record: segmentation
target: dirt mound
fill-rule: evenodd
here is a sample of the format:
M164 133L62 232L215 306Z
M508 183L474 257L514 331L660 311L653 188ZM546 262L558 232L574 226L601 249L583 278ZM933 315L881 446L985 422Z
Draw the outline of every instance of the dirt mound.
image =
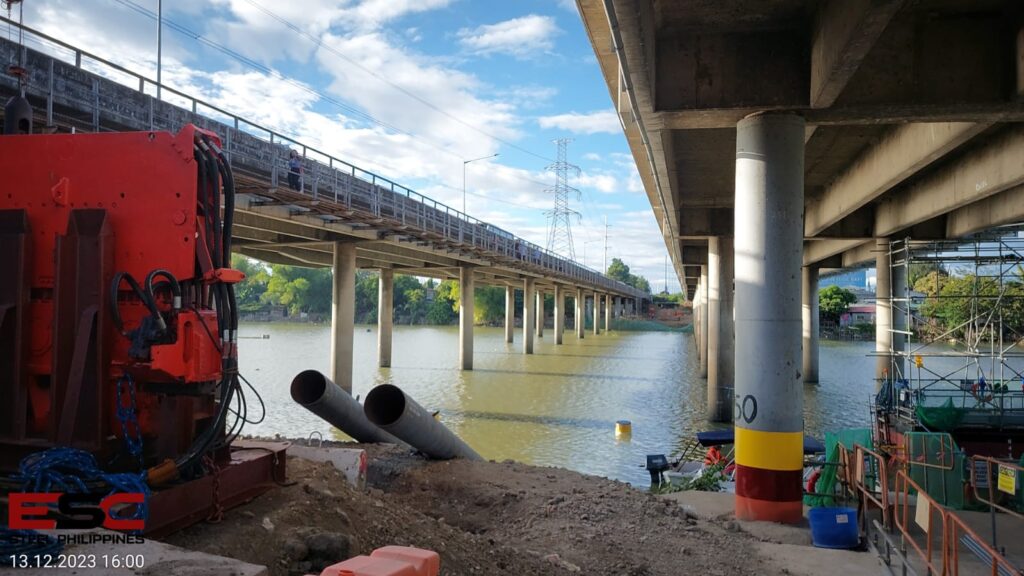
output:
M197 525L167 539L172 544L267 565L274 575L316 574L325 566L384 545L409 545L438 551L442 558L442 575L518 574L545 575L583 574L670 575L684 574L759 574L752 538L735 530L735 523L723 524L696 519L680 506L617 482L559 469L541 468L512 463L464 462L426 462L397 449L372 447L369 479L373 487L364 493L352 488L332 466L289 458L289 477L296 482L269 492L250 503L226 513L222 523Z

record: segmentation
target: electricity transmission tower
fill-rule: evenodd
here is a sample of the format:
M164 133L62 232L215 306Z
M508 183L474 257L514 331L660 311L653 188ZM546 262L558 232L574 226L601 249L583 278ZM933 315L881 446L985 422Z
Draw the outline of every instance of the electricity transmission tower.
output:
M580 213L569 208L569 194L574 192L578 202L580 198L579 190L568 185L569 174L579 175L580 168L567 162L567 146L572 140L568 138L554 140L557 146L557 161L545 168L555 173L556 181L554 187L547 190L554 193L554 206L552 210L544 212L550 221L547 249L575 261L573 241L571 227L571 217L580 218Z

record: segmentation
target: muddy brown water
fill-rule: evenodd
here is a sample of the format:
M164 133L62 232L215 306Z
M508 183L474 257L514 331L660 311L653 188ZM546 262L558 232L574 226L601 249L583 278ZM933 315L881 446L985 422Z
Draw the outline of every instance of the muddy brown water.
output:
M440 411L442 420L487 459L510 459L536 465L558 466L647 486L650 478L642 466L646 453L673 453L698 431L710 428L703 417L707 382L699 376L692 334L662 332L612 332L596 337L589 334L581 341L567 331L564 345L555 347L550 328L536 344L534 356L521 354L521 329L516 331L516 343L505 344L503 329L476 327L473 372L458 371L458 327L394 327L393 368L380 370L376 365L376 326L357 326L355 334L354 394L364 397L373 386L383 383L397 384L426 408ZM316 430L328 437L342 438L323 421L291 401L288 389L293 376L304 369L329 370L329 329L325 326L277 323L241 325L240 369L265 399L268 411L264 423L247 426L245 433L305 437ZM869 355L874 342L825 342L821 346L821 383L805 386L805 428L820 440L823 430L867 425L875 359ZM615 420L632 420L632 437L627 441L615 440ZM250 403L251 416L259 410ZM268 333L270 339L252 339Z

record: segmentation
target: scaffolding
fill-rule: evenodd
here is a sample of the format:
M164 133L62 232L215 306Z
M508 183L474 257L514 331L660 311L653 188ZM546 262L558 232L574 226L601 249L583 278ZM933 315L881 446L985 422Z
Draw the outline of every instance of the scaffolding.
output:
M1024 428L1024 236L1024 232L1016 228L1002 228L966 239L933 241L902 239L889 242L890 288L888 299L881 298L877 305L879 315L886 314L886 304L891 307L891 326L885 327L885 318L878 318L879 329L889 331L890 348L875 353L888 356L889 367L876 399L878 408L888 409L918 429L951 431L963 427Z

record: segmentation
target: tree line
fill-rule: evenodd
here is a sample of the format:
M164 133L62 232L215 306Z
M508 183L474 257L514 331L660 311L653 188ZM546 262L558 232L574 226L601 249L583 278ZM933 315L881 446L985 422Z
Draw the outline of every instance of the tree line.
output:
M332 272L330 268L312 268L266 263L236 254L232 259L233 267L243 272L247 278L236 286L236 295L240 312L252 314L265 312L276 306L282 307L289 316L307 315L326 319L330 318L332 299ZM395 274L393 304L395 322L401 324L419 324L446 325L455 323L458 319L460 287L456 280L421 279L411 275ZM356 272L355 293L355 315L357 323L373 323L377 321L379 272L371 270L360 270ZM496 325L505 322L505 287L477 285L474 294L474 323ZM645 278L629 274L629 268L618 259L614 259L608 274L641 289L651 290ZM553 310L554 296L545 295L545 311ZM522 309L522 293L516 292L516 311ZM572 315L571 307L566 311Z

